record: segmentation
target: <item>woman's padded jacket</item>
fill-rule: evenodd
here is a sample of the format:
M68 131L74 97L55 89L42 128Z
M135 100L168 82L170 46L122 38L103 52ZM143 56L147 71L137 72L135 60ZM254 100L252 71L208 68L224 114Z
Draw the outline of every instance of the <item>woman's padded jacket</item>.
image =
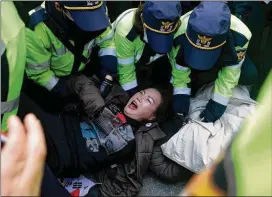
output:
M168 181L178 181L183 176L184 168L175 163L164 156L160 148L161 143L166 139L166 135L159 127L157 123L149 123L145 124L142 124L137 131L134 131L136 147L136 151L133 159L123 164L117 164L116 167L105 169L97 173L98 181L102 183L100 189L103 196L134 196L139 193L143 183L143 176L147 173L148 169L152 171L161 178ZM111 102L118 103L123 106L125 106L129 98L126 92L119 86L114 84L111 91L104 101L98 92L98 88L94 84L99 84L82 75L72 77L67 84L68 88L71 92L79 95L80 99L83 103L84 108L90 118L94 116L92 115L98 113L105 104Z

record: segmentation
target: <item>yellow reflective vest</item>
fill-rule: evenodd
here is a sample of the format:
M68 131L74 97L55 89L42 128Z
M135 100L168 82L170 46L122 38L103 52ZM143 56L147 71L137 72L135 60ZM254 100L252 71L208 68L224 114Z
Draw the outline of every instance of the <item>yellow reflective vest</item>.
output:
M27 60L26 71L28 78L32 80L36 83L45 88L49 90L49 91L53 89L58 82L60 77L62 77L70 75L72 71L74 62L74 57L73 53L68 50L65 46L52 32L46 25L44 22L40 22L35 26L33 31L26 27ZM116 64L116 53L113 30L110 25L104 32L84 46L83 54L82 55L89 59L91 55L92 51L95 46L99 47L98 55L101 61L103 57L103 60L101 64ZM42 9L46 9L44 3L42 5L29 12L30 17L34 14ZM86 65L85 63L81 63L79 67L78 71L82 71ZM117 65L113 65L113 67L117 67ZM72 45L74 43L71 41ZM101 65L105 67L107 66Z
M220 65L221 69L216 80L212 98L216 102L226 106L229 100L232 95L233 88L238 85L239 77L240 79L241 69L244 61L244 57L252 35L250 31L246 25L239 19L235 16L231 14L231 23L230 30L234 39L234 43L237 54L240 63L233 65ZM191 91L189 83L191 82L190 75L191 71L190 67L186 67L185 65L181 65L176 59L178 58L180 46L183 45L181 41L171 52L169 55L172 66L173 85L174 89L174 94L183 94L190 95ZM188 21L192 10L181 17L181 26L176 34L180 37L184 36L187 29ZM177 41L180 38L176 38Z
M18 14L13 2L5 1L0 2L1 6L1 37L0 41L1 63L1 119L1 128L3 132L7 131L7 120L10 115L15 115L18 110L20 94L23 81L26 57L25 34L25 26Z

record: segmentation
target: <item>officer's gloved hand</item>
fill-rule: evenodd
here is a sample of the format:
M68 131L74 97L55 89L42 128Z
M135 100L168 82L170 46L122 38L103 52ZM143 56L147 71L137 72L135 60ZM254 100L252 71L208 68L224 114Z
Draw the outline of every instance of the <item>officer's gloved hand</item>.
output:
M187 115L189 111L190 101L190 95L178 94L173 96L173 109L175 113L183 114L185 116Z
M104 80L102 82L100 86L100 91L103 98L106 98L110 92L113 85L113 79L111 75L106 75Z
M201 119L204 118L203 121L204 122L213 122L213 123L217 120L224 114L226 107L226 106L216 102L211 99L210 99L207 105L206 106L205 110L200 114L200 117Z
M137 87L135 87L126 91L129 95L130 97L137 93L138 89L137 91Z
M176 113L174 116L174 121L175 125L179 125L179 129L180 128L188 122L188 120L187 115L182 114L180 113Z
M58 82L51 91L52 92L57 94L63 97L67 96L68 94L68 89L66 85L67 79L69 78L60 78Z

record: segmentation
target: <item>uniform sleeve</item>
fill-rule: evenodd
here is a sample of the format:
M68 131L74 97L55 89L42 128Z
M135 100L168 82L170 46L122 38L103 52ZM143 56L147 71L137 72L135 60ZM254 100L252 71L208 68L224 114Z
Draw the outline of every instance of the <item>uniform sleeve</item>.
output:
M233 65L224 67L220 70L218 74L218 78L216 79L215 84L214 91L212 96L212 100L216 102L226 106L228 104L229 100L232 96L233 88L237 86L238 84L241 72L241 68L243 64L245 57L244 58L249 42L247 42L246 45L242 46L243 47L238 46L235 48L238 58L238 63Z
M100 36L96 38L96 43L100 48L98 54L100 59L100 63L105 70L110 73L116 73L117 71L117 65L116 50L114 38L114 33L112 27L108 27Z
M176 58L173 58L173 55L170 55L170 61L172 65L172 85L173 83L174 90L173 94L176 95L181 94L186 95L190 95L191 93L191 88L188 87L188 85L191 81L190 79L190 75L191 71L189 67L184 67L181 62L182 57L177 56ZM178 49L177 49L175 50L180 50ZM175 51L172 52L175 53Z
M215 82L214 93L213 91L212 100L223 105L227 105L231 96L232 96L233 88L238 85L239 80L241 72L241 68L243 64L245 59L245 55L252 35L250 31L246 25L240 20L236 17L232 15L231 18L231 32L228 36L226 48L228 46L232 54L236 59L235 63L224 67L219 71L217 80Z
M32 80L36 83L44 87L50 91L57 83L59 79L55 76L54 72L50 69L50 65L51 53L47 50L50 46L49 41L43 40L42 41L41 34L44 39L48 38L47 37L43 24L44 23L39 23L35 29L35 31L31 31L30 29L26 28L26 40L27 52L26 63L27 61L26 69L26 73L28 78Z
M135 48L133 42L131 42L125 37L121 35L116 32L115 34L115 38L117 54L118 65L117 67L118 69L119 81L123 89L126 91L130 90L138 86L136 77L135 66L134 54Z

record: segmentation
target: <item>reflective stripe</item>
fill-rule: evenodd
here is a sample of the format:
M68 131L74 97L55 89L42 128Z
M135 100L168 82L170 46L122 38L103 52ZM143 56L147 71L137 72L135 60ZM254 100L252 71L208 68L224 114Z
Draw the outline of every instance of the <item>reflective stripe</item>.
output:
M171 85L172 84L174 79L173 80L173 75L170 80Z
M20 96L19 96L15 99L10 101L2 102L1 103L1 114L2 114L13 111L14 109L18 108L19 104Z
M103 56L108 55L116 56L116 48L103 48L105 49L100 49L98 53L99 56Z
M1 57L4 52L5 50L5 45L3 41L2 40L1 38L0 41L0 51Z
M138 86L137 81L138 80L135 80L133 81L122 85L122 87L125 91L129 90Z
M99 39L96 40L96 44L99 44L105 41L106 40L112 39L114 35L113 29L112 31L111 29L111 33L106 36L102 39L99 40Z
M229 100L229 98L223 96L217 93L213 93L212 98L212 100L216 102L226 106L228 104Z
M129 64L133 64L134 62L134 58L133 57L131 58L117 58L118 62L118 64L122 64L126 65Z
M130 9L125 11L119 16L118 17L112 24L113 29L115 32L116 27L119 23L126 15L135 10L136 10L136 8L132 8Z
M190 95L191 93L191 88L184 88L178 87L180 88L174 88L174 92L173 95L182 94Z
M69 52L69 50L65 47L64 46L58 49L56 49L56 55L59 55L57 56L62 55L63 55Z
M178 64L175 64L175 66L177 70L181 70L185 71L189 69L188 67L185 67Z
M28 13L30 17L33 13L38 11L44 8L45 8L45 3L44 1L41 5L33 9L28 12Z
M227 66L227 68L232 68L236 69L237 68L241 68L243 63L245 59L245 58L244 56L243 60L241 60L238 64L230 66Z
M136 62L139 61L142 55L141 54L137 54L136 57Z
M92 40L84 46L84 50L88 50L93 47L94 43L95 40Z
M50 92L58 82L59 80L59 78L55 76L52 76L48 82L45 86L45 88L49 90Z
M28 62L27 67L30 69L35 70L39 70L47 68L50 66L50 62L48 61L38 64L29 64Z

